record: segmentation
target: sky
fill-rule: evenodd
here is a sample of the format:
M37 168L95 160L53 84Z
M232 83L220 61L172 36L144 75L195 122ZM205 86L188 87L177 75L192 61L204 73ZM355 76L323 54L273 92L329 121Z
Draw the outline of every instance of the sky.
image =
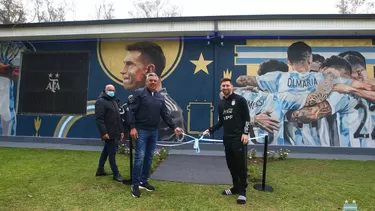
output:
M222 3L218 0L169 0L170 3L182 7L182 16L203 16L226 15L279 14L337 14L338 11L335 5L338 0L261 0L257 1L253 0L222 0ZM104 0L66 0L68 2L74 2L75 6L75 13L69 12L67 15L67 21L92 20L96 11L95 6ZM113 2L115 7L115 19L122 19L131 18L127 12L132 9L132 4L133 0L105 0L107 2ZM32 9L32 5L31 0L23 0L26 7ZM53 0L56 2L63 1L61 0Z

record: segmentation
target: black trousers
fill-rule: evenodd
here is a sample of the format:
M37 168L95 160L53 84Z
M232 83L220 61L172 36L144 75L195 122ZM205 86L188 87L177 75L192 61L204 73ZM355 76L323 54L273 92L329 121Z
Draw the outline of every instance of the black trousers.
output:
M104 171L104 167L106 160L107 162L107 156L109 159L109 161L111 169L114 175L120 174L116 163L117 139L109 139L109 140L105 140L105 143L99 160L98 171Z
M247 145L244 145L241 141L241 139L229 139L229 140L224 138L224 143L226 160L227 164L228 167L232 177L233 187L238 190L239 193L242 194L246 193L246 189L248 185L247 180L248 171L247 162Z

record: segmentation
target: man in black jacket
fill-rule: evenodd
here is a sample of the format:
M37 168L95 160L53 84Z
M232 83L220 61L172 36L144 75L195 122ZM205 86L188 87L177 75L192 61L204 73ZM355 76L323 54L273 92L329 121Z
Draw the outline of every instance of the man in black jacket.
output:
M169 127L174 130L176 135L182 135L182 130L176 126L176 124L173 120L167 108L164 96L157 91L156 87L160 79L155 73L149 73L146 77L146 88L142 88L135 90L132 103L130 105L130 110L132 113L132 120L130 126L131 129L130 134L132 139L135 140L135 155L132 179L132 193L133 197L140 197L140 188L149 191L153 191L156 189L148 183L149 172L151 167L159 131L160 117L164 120Z
M125 179L120 175L116 162L116 142L124 136L123 132L122 121L120 115L118 104L115 97L115 86L108 84L105 89L99 96L96 102L95 107L96 123L100 133L101 137L105 142L99 161L99 165L95 176L99 176L110 175L104 171L104 164L109 156L109 161L113 175L113 180L121 182Z
M237 94L233 93L233 87L231 79L225 78L221 80L221 90L224 95L219 105L219 120L216 125L204 131L204 135L207 135L217 130L223 126L224 130L224 135L223 140L225 151L226 161L232 177L233 187L222 192L223 195L239 194L237 201L238 204L246 204L247 173L247 152L248 136L250 125L249 109L245 98Z

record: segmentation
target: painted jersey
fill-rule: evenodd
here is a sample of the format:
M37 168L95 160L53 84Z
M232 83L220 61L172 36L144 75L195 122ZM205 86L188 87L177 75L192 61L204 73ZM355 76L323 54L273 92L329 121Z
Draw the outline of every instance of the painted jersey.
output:
M274 72L270 72L264 75L256 76L256 78L258 85L261 90L267 90L272 93L283 92L302 92L309 93L315 91L315 90L319 83L325 79L326 75L319 72L298 72L294 71L290 72L285 72L278 71ZM351 79L338 78L334 80L334 84L343 83L349 85L353 82Z
M332 92L327 99L327 101L331 107L332 111L332 114L338 114L338 124L340 140L340 146L349 147L367 147L370 143L372 146L371 139L371 131L372 127L371 122L371 117L368 102L355 95L349 94L343 94L336 92Z
M275 72L271 72L261 76L256 77L259 88L274 93L283 92L296 93L310 93L314 91L321 81L322 82L326 77L326 75L319 72L304 72L300 73L295 71L289 72L282 72L279 71ZM333 138L333 134L337 133L337 128L330 127L327 118L322 119L309 124L303 124L292 122L284 122L285 132L285 138L289 145L328 145L331 136ZM352 83L352 79L336 78L333 84L342 83L349 85Z
M368 102L371 118L371 123L372 127L371 128L371 138L374 142L375 140L375 104L369 101L366 102Z
M273 134L268 134L273 138L271 144L277 144L284 145L284 131L283 124L285 112L289 110L297 110L302 108L305 104L308 94L303 94L281 93L276 94L266 93L256 89L252 90L234 90L235 93L242 96L247 100L250 112L250 116L254 116L263 112L267 111L271 111L271 117L275 118L280 120L279 131L277 131ZM262 142L261 138L258 142ZM264 130L263 133L267 133ZM262 135L261 133L257 135Z

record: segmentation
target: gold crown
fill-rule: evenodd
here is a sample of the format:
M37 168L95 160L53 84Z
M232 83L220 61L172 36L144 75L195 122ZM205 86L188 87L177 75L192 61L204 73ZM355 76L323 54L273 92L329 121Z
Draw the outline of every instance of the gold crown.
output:
M231 79L232 77L232 71L231 71L227 69L228 70L223 71L223 74L224 78L228 78Z

